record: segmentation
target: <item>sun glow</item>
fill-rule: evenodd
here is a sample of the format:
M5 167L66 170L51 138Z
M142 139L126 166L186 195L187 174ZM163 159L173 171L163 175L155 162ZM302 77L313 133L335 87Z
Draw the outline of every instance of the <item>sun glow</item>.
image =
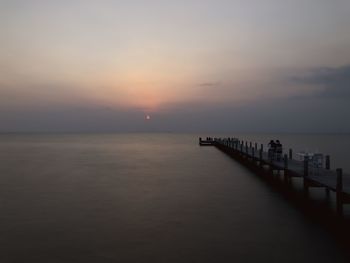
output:
M134 54L135 49L132 49L133 52L124 52L118 61L123 61L122 64L115 63L108 68L95 80L89 78L85 86L91 86L91 97L103 104L114 107L130 109L131 108L143 111L144 115L158 111L163 108L180 101L181 102L193 98L197 90L189 88L195 86L192 74L193 70L185 65L174 55L162 52L160 54L148 53L143 52Z
M101 89L95 91L96 97L100 97L102 101L111 106L116 105L123 107L140 109L146 113L157 111L163 106L176 101L181 101L185 99L189 92L185 89L186 85L185 81L167 80L162 80L135 76L135 80L122 80L111 81L112 85L107 83L103 89L104 92L101 92Z

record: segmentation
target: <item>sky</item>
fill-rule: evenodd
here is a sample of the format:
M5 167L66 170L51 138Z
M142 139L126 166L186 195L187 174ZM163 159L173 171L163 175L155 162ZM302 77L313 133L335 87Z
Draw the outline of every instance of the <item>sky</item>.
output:
M253 0L249 1L229 0L113 0L92 1L88 0L0 0L0 132L230 132L350 132L350 11L350 0Z

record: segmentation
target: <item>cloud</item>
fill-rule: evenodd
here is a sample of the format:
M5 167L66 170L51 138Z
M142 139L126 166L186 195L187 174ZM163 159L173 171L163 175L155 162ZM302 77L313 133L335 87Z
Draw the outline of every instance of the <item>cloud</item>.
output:
M209 87L220 86L221 83L219 82L205 82L198 84L198 86L203 87Z
M62 99L74 94L67 92L62 98L55 95L55 100L46 101L46 103L34 106L22 107L15 105L2 106L7 100L11 101L10 97L0 99L0 132L12 131L81 132L160 132L168 131L173 132L197 132L201 131L220 132L344 132L350 132L350 122L346 121L350 113L349 92L349 78L350 66L336 68L322 68L303 73L286 73L280 82L272 83L262 83L255 97L248 93L253 100L242 102L242 93L254 90L255 85L249 86L232 86L226 82L203 82L197 100L172 102L164 105L156 111L151 113L151 121L146 122L144 110L131 107L110 107L97 105L84 98L79 98L79 103L75 103L78 99L73 96L72 101L62 103ZM29 94L18 93L18 95L25 96L27 102ZM35 103L37 97L35 92L32 96ZM238 99L234 99L236 94L240 95ZM291 79L286 76L298 76ZM221 85L217 90L215 85ZM289 90L293 88L293 93ZM223 94L226 99L222 99Z
M347 101L336 99L322 99L310 97L301 97L292 101L288 98L264 100L245 105L223 104L191 103L193 102L175 104L168 108L151 114L151 121L145 121L145 114L142 110L134 109L117 109L102 107L76 107L68 106L64 109L32 109L5 111L0 111L0 132L34 132L38 131L43 132L205 132L316 132L350 132L350 122L346 121L350 111Z
M341 67L333 68L328 67L316 69L311 71L304 76L300 77L293 77L292 80L294 82L301 85L311 85L320 87L315 95L326 98L346 98L350 97L350 65L346 65Z

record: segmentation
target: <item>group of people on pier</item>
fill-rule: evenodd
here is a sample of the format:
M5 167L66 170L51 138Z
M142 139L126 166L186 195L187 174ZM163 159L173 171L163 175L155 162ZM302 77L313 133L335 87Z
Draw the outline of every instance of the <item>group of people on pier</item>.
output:
M268 145L269 147L268 152L268 156L271 161L274 160L281 161L282 157L283 150L282 145L279 140L276 140L276 142L273 140L271 140Z
M212 141L215 140L211 137L206 137L206 140L203 140L202 137L199 137L199 140L200 142L205 141Z

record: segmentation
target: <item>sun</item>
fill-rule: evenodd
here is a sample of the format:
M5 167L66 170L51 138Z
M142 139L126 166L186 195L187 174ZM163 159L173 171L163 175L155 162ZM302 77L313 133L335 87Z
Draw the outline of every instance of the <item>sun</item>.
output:
M150 115L146 115L145 118L146 120L150 120L151 118L151 116Z

